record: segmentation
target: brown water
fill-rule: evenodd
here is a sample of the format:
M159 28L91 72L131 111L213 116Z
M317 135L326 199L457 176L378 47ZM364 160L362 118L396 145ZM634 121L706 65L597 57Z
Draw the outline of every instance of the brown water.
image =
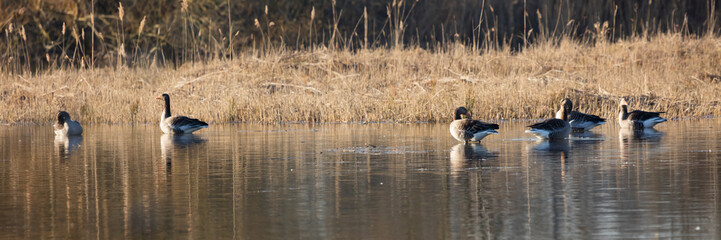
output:
M696 238L721 239L721 185L718 180L721 166L721 122L717 119L708 120L667 122L658 127L659 131L642 134L622 133L613 123L596 129L592 133L561 142L537 142L522 131L524 123L502 123L500 133L486 138L482 145L460 145L451 138L446 125L371 124L367 125L214 125L191 136L182 137L164 136L156 126L86 126L82 139L55 139L50 126L0 126L0 239L58 238L113 239L119 238L270 239L448 239L489 238L522 239Z

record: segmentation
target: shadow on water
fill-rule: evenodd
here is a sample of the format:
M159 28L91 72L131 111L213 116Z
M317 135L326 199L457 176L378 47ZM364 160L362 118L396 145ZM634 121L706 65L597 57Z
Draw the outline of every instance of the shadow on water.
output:
M626 129L619 129L619 148L621 155L621 159L624 161L623 164L638 164L649 159L654 159L667 151L661 147L661 141L665 133L649 128L640 130Z
M619 130L619 139L626 141L630 140L635 141L641 140L646 141L660 141L665 134L665 133L656 130L652 128L636 129L623 128Z
M605 140L605 136L603 134L590 131L586 131L584 132L572 132L570 136L571 140L576 141L580 141L578 140L585 141L600 141Z
M465 169L474 168L480 167L481 162L489 159L494 157L494 154L488 151L482 144L474 143L459 143L451 148L450 153L451 170L455 172L460 171Z
M175 151L186 149L198 145L203 145L207 140L193 134L163 134L160 139L161 151L161 158L165 160L166 169L166 173L171 173L172 167L172 157Z
M561 139L557 140L537 140L534 144L529 146L530 150L541 153L562 153L569 154L570 148L571 150L570 144L568 139Z
M488 187L484 182L483 178L485 174L482 165L491 161L486 160L497 158L497 153L489 152L487 148L482 144L474 143L459 143L451 148L450 155L450 174L448 175L446 187L448 190L446 196L444 196L446 203L445 209L447 209L449 234L450 239L460 239L467 238L468 235L487 236L487 229L492 228L492 224L487 220L488 218L486 209L488 200Z
M55 144L56 152L58 153L58 157L63 160L69 160L70 155L80 147L83 141L83 136L64 136L56 135L54 142Z

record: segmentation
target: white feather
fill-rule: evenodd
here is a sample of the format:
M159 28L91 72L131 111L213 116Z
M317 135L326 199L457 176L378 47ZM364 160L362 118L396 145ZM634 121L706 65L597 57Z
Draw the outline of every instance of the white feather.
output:
M587 131L597 126L604 124L605 122L582 121L577 120L572 120L568 123L570 124L572 128L578 129L582 129L585 131Z
M536 137L543 139L548 139L550 134L550 131L546 130L538 129L529 129L531 130L527 130L524 132L536 135Z
M83 130L82 126L77 122L75 121L70 120L66 120L64 124L62 129L58 129L54 131L56 135L65 136L78 136L82 134Z
M490 129L488 130L482 131L474 134L473 139L472 137L470 141L480 141L487 136L491 134L498 134L498 132L494 130Z
M164 110L161 115L161 119L160 120L159 125L162 131L167 134L171 134L173 133L171 129L170 124L166 121L165 112Z
M665 118L657 117L653 117L655 118L651 118L644 121L643 122L644 127L649 128L654 127L656 124L661 123L667 121Z

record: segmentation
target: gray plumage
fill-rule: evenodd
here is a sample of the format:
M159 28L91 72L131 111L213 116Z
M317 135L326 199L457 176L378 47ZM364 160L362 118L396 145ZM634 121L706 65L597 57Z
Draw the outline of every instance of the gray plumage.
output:
M665 112L651 112L636 110L628 112L628 105L625 99L621 99L620 104L619 119L618 119L620 127L638 129L648 128L652 128L659 123L667 121L665 118L660 117L660 113L661 114Z
M562 101L562 105L568 114L568 120L571 127L575 132L587 131L599 125L605 124L606 119L600 117L595 115L582 113L581 112L573 111L573 104L570 99L564 98ZM560 115L561 111L556 113L556 118L561 119Z
M450 125L450 131L452 136L459 141L468 142L479 142L488 135L499 133L494 129L499 129L499 126L497 124L487 123L480 121L471 119L471 115L470 114L465 107L460 107L455 110L455 114L454 121ZM466 116L468 118L462 118L462 116Z
M526 133L530 133L535 135L539 138L544 139L564 139L568 137L571 131L571 127L567 120L568 119L567 108L563 103L559 111L561 119L555 118L549 119L527 126L532 129L526 131Z

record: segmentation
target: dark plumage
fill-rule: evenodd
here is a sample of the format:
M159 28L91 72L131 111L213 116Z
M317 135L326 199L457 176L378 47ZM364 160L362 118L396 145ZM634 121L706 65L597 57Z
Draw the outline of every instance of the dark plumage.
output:
M550 130L549 131L556 129L563 128L567 123L567 122L561 119L551 118L553 119L547 119L541 122L535 123L531 125L526 126L534 129L546 130Z
M566 98L562 100L562 104L565 110L568 114L567 119L573 130L578 132L583 131L587 131L597 126L605 123L606 119L600 117L595 115L587 114L575 111L573 111L573 104L570 99ZM556 113L556 118L561 119L561 111Z
M596 122L604 122L607 120L604 118L602 118L596 115L588 114L583 113L575 111L572 111L569 115L568 117L569 121L579 120L583 121Z
M207 123L194 118L190 118L185 116L172 116L170 109L170 100L168 94L163 94L155 99L163 99L165 104L165 108L161 116L160 125L161 130L165 133L174 133L176 134L191 133L200 129L209 127Z
M655 118L660 118L660 114L664 113L666 112L649 112L637 110L635 110L628 113L628 119L636 121L644 121Z
M77 122L72 120L68 113L64 111L60 111L58 114L57 121L54 125L54 131L56 135L60 135L65 136L81 135L83 131L82 126Z
M549 119L527 126L532 129L525 131L528 133L535 134L538 138L547 139L563 139L568 137L571 131L571 127L567 120L569 115L567 113L568 107L564 100L561 106L558 114L561 118L560 119L556 118Z

